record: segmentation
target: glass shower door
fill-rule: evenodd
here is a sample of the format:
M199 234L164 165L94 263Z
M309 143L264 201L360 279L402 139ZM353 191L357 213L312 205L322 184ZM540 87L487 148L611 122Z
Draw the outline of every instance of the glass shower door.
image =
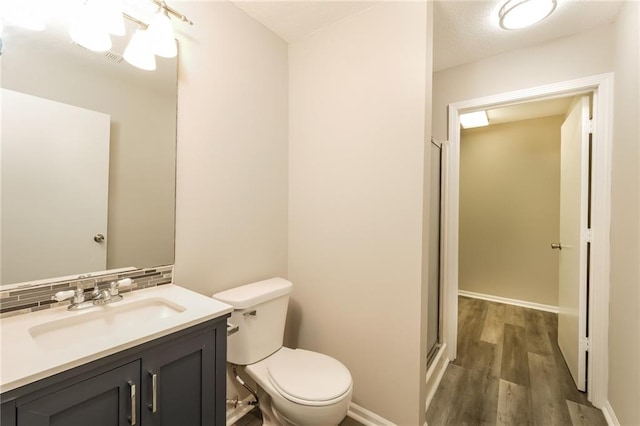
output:
M429 216L429 257L427 322L427 347L428 351L427 364L430 365L436 354L441 344L441 205L442 183L442 149L441 144L432 139L430 144L431 154L431 166Z

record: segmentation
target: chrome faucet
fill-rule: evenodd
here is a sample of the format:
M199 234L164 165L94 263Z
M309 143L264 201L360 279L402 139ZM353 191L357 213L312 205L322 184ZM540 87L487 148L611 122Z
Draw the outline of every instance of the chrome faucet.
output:
M132 280L128 278L117 281L112 281L109 285L109 289L100 290L96 279L93 291L86 296L83 289L79 286L74 290L61 291L52 296L52 300L63 301L72 299L71 303L68 307L68 310L78 310L94 306L99 306L119 301L124 298L119 293L119 289L132 285Z

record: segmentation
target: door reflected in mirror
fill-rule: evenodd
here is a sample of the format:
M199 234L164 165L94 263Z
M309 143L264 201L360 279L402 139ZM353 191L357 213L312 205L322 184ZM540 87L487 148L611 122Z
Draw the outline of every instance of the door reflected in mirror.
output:
M129 267L143 268L174 263L175 173L177 85L177 59L156 58L157 70L151 72L138 69L123 61L117 47L123 48L134 31L128 22L127 35L114 38L112 52L95 53L73 44L64 25L51 25L41 33L15 27L5 27L3 35L4 48L1 62L2 110L2 137L0 147L1 175L1 268L0 285L91 273ZM86 117L103 117L101 132L84 134L80 131L91 120ZM16 109L14 102L5 102L8 93L34 102ZM79 116L57 116L60 110L80 112ZM92 224L87 224L92 216L103 217ZM76 239L86 246L72 243Z

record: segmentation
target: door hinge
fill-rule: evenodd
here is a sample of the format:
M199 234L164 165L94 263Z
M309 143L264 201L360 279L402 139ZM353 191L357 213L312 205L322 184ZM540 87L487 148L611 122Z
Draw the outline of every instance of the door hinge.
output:
M591 243L592 241L592 235L593 237L592 229L588 228L583 231L583 238L585 242L587 242Z
M580 341L581 350L589 352L591 348L591 342L589 337L583 337L585 338L581 338Z
M593 119L590 119L588 122L588 132L589 134L593 134L594 128L594 124Z

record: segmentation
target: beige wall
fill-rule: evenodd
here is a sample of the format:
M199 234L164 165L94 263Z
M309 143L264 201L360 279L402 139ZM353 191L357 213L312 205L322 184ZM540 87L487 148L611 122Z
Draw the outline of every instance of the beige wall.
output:
M287 44L230 2L178 2L175 7L198 23L192 27L183 27L179 73L176 226L176 254L174 276L175 283L208 296L232 287L275 276L287 277L287 209L288 89ZM229 369L227 379L227 398L244 397L249 394L233 380Z
M107 269L130 266L147 267L173 263L174 249L176 99L176 69L169 68L169 81L162 91L150 84L140 84L140 75L146 72L140 70L132 76L116 74L118 67L131 67L125 62L115 64L108 62L76 62L52 49L36 48L26 44L8 46L2 57L2 86L9 89L105 113L111 116L108 229L107 238ZM78 274L91 271L77 270Z
M459 289L463 290L555 306L558 302L558 253L550 249L550 243L559 241L560 163L560 128L565 117L556 116L495 125L461 131L460 153Z
M434 107L433 118L434 136L447 139L446 107L449 103L608 72L615 71L615 110L613 159L611 248L610 359L609 399L622 424L640 424L640 417L638 405L640 384L638 361L640 357L640 322L638 318L638 291L640 271L637 266L640 257L638 223L639 209L638 172L640 160L638 153L638 51L638 2L625 2L622 13L614 24L541 45L515 51L465 65L434 73Z
M421 313L422 220L426 77L430 68L430 31L427 27L427 4L415 2L383 2L321 30L290 46L289 275L294 284L288 341L301 347L326 353L344 362L354 378L354 402L399 425L421 425L424 421L424 375L420 374L426 359Z
M621 425L640 425L640 271L638 267L640 256L640 128L640 5L637 1L625 3L614 29L615 72L613 169L612 186L611 269L609 379L609 400Z
M179 72L176 239L175 283L207 295L243 284L274 276L287 277L287 175L288 91L287 46L285 42L229 2L186 2L177 2L181 12L197 21L196 25L184 29Z
M450 103L465 100L574 79L612 71L613 52L612 47L613 35L611 26L605 26L596 29L536 46L516 50L471 63L433 73L433 136L441 140L447 140L447 107Z

